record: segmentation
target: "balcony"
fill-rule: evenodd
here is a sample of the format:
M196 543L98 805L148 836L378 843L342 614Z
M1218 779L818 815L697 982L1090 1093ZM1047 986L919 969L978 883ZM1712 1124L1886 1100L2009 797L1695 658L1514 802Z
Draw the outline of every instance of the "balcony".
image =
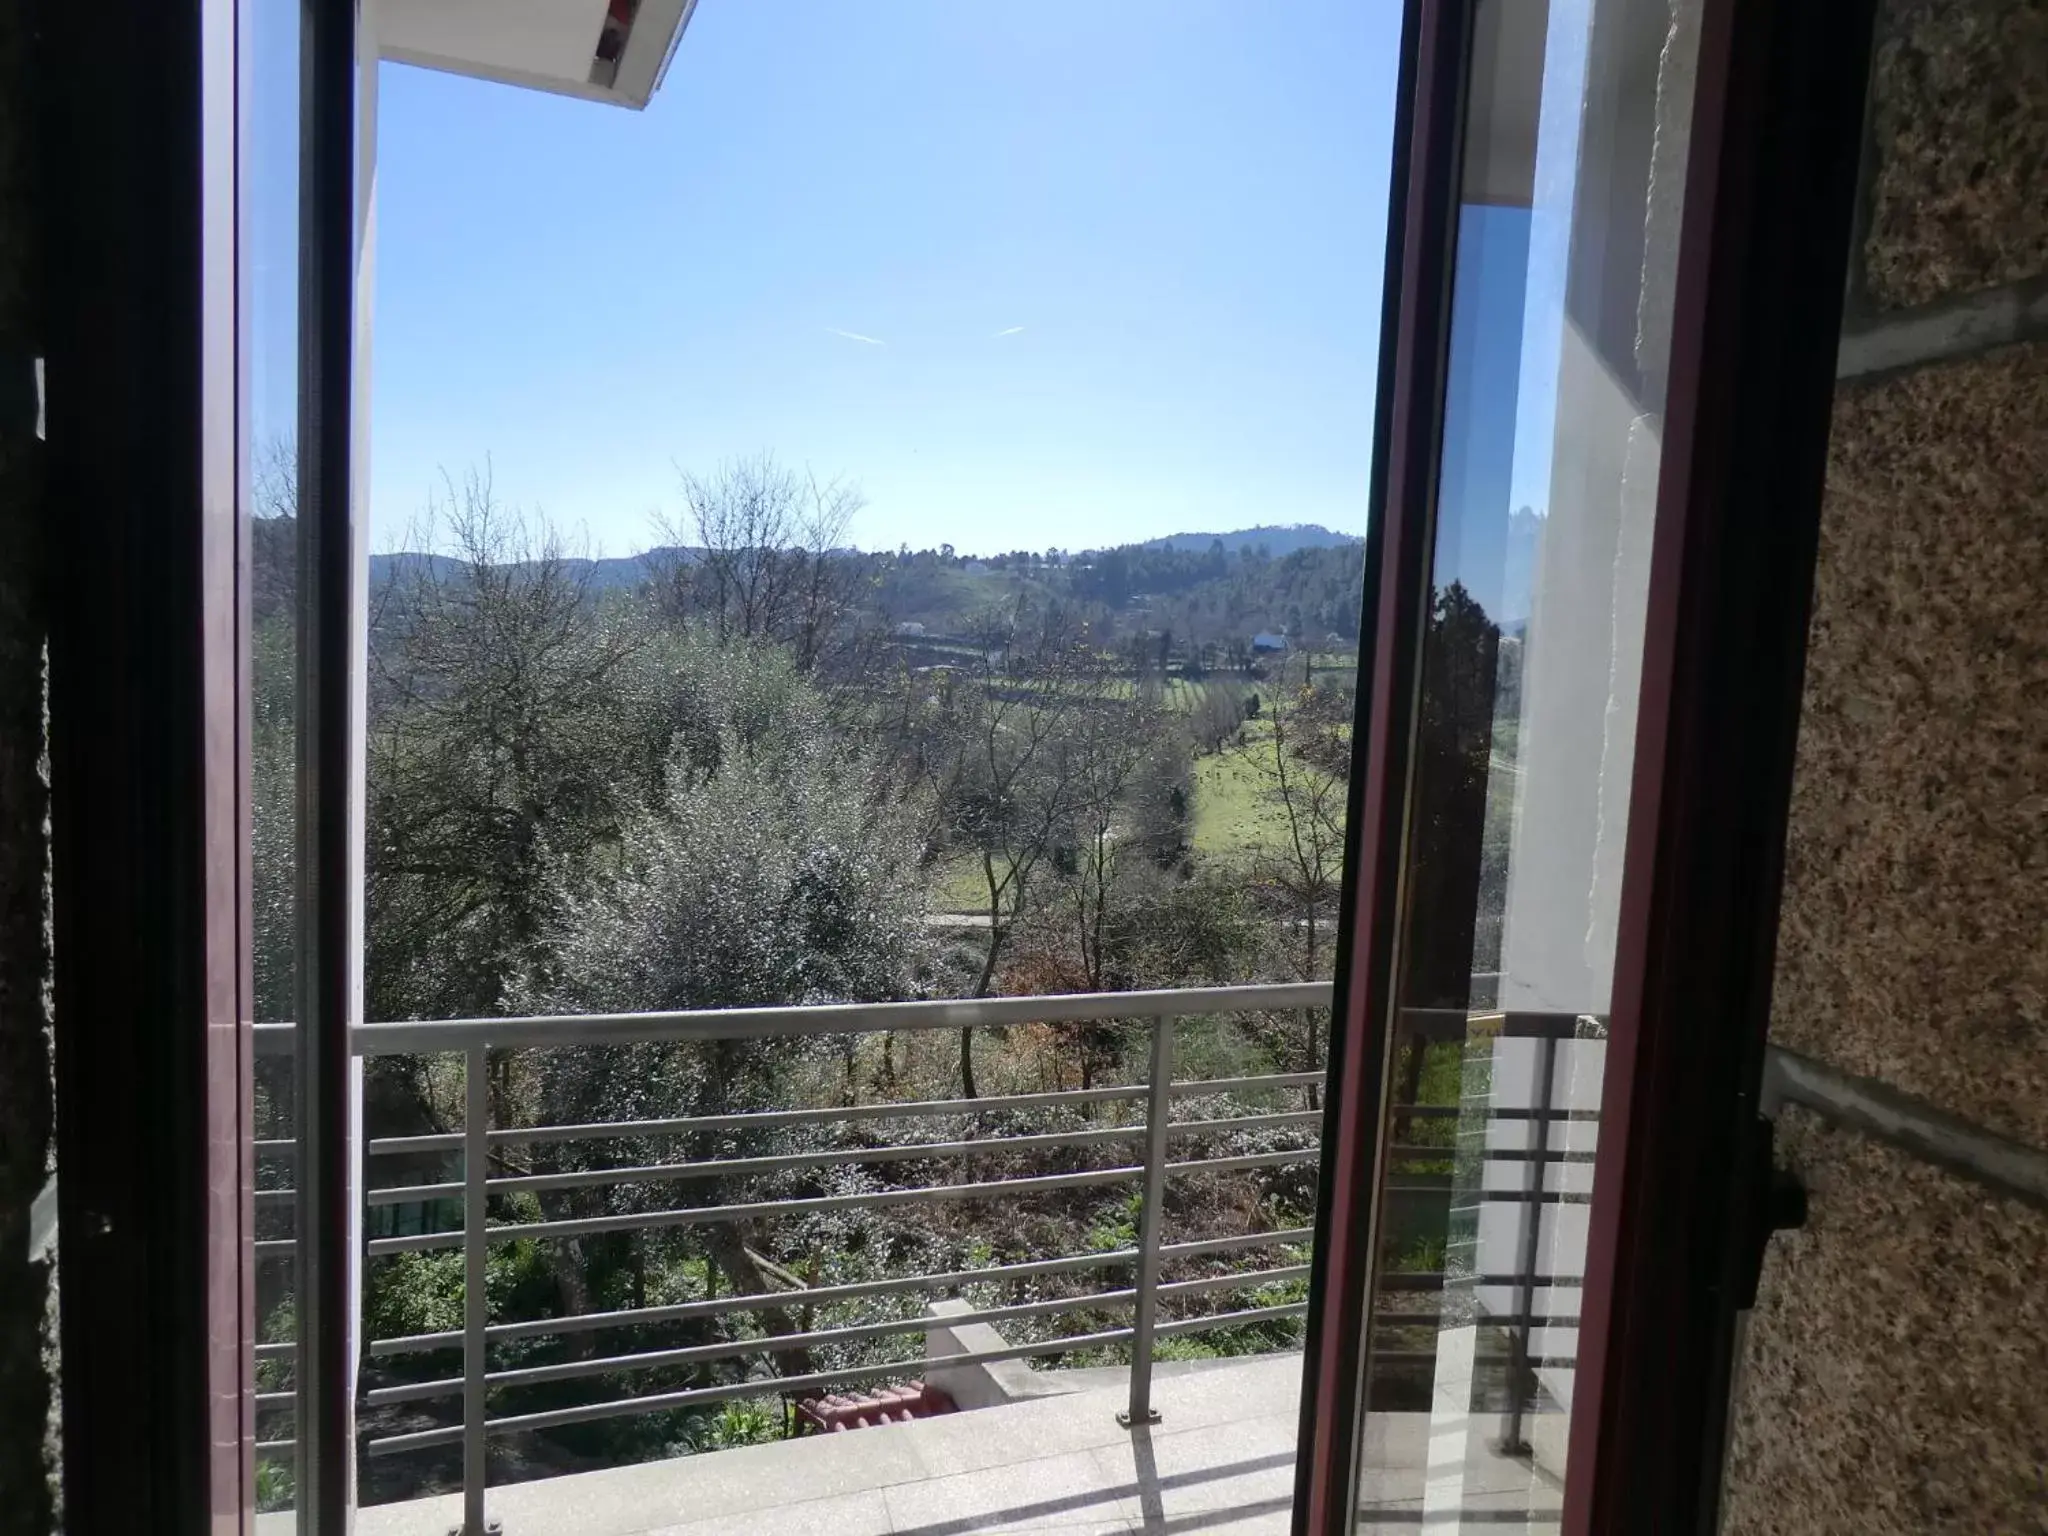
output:
M1176 1041L1203 1021L1328 1007L1327 983L1127 993L626 1015L388 1023L357 1029L357 1055L460 1062L465 1129L368 1142L366 1264L418 1253L461 1254L461 1326L364 1340L361 1418L366 1536L459 1529L610 1534L699 1531L1285 1530L1301 1368L1287 1335L1304 1315L1310 1227L1270 1219L1274 1204L1191 1198L1251 1172L1314 1166L1320 1072L1195 1076L1176 1071ZM1466 1014L1418 1009L1403 1017L1407 1045L1464 1052L1460 1101L1397 1106L1387 1202L1470 1215L1470 1239L1432 1270L1402 1265L1382 1278L1369 1398L1373 1452L1361 1489L1374 1529L1407 1530L1459 1508L1535 1530L1554 1517L1563 1407L1568 1406L1577 1286L1557 1217L1583 1184L1593 1128L1574 1083L1575 1019L1500 1015L1475 1076ZM1105 1021L1150 1038L1144 1081L943 1101L859 1103L525 1126L491 1124L491 1070L519 1051L786 1042ZM1131 1190L1132 1238L1016 1260L833 1280L770 1260L749 1243L781 1224L873 1210L952 1212L973 1231L1007 1237L1037 1202L1092 1188ZM728 1233L770 1283L760 1290L538 1316L489 1315L492 1249L680 1230ZM521 1456L516 1448L565 1429L768 1400L781 1402L783 1440L582 1470ZM289 1463L292 1343L260 1345L259 1456ZM843 1393L876 1397L870 1421L906 1415L885 1394L907 1381L955 1412L827 1431ZM258 1144L268 1184L287 1181L291 1142ZM1174 1339L1227 1341L1218 1358L1170 1358ZM534 1172L534 1148L576 1148L575 1165ZM290 1052L291 1026L261 1026L259 1052ZM287 1264L294 1244L272 1237L258 1256ZM258 1206L287 1213L293 1192L271 1187ZM695 1186L713 1194L692 1204L667 1192ZM411 1462L395 1485L379 1469Z

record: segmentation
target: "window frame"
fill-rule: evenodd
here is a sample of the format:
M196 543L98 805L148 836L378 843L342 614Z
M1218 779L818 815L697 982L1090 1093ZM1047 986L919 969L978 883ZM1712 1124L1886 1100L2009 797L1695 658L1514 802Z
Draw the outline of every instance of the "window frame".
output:
M241 521L243 396L237 324L241 293L235 226L237 41L233 0L148 5L84 38L77 9L45 1L34 16L43 83L34 107L42 165L48 507L52 509L53 598L48 648L54 1030L58 1116L62 1472L66 1524L75 1530L248 1530L252 1514L253 1333L247 1263L251 1231L251 1049L247 914L246 549Z

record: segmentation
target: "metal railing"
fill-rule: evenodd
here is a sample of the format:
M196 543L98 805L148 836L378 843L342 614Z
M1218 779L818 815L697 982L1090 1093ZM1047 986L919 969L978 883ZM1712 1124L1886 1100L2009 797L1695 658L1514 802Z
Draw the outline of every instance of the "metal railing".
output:
M1296 1262L1162 1283L1165 1263L1308 1243L1307 1227L1165 1244L1162 1217L1168 1179L1313 1162L1316 1145L1175 1159L1174 1142L1318 1125L1321 1112L1306 1108L1173 1122L1176 1099L1314 1088L1323 1076L1316 1071L1174 1081L1175 1022L1191 1016L1328 1007L1329 983L1286 984L975 1000L395 1023L359 1026L351 1036L358 1056L461 1053L466 1085L463 1131L370 1140L368 1157L461 1153L462 1179L371 1187L368 1207L461 1201L461 1229L370 1237L367 1258L459 1248L464 1256L463 1328L368 1341L371 1359L460 1348L461 1375L371 1388L360 1399L370 1409L461 1397L461 1422L364 1441L371 1457L460 1444L467 1533L483 1532L487 1437L1072 1352L1128 1345L1131 1361L1125 1423L1157 1422L1151 1394L1156 1340L1302 1317L1305 1300L1161 1319L1161 1302L1304 1280L1309 1266ZM1149 1072L1143 1084L980 1097L521 1127L490 1124L489 1065L494 1051L592 1045L712 1043L1103 1021L1139 1022L1150 1031ZM1139 1187L1136 1245L1029 1262L496 1324L488 1320L487 1261L491 1244L750 1222L759 1219L1027 1196L1048 1191L1122 1184ZM1134 1284L930 1318L922 1316L492 1370L487 1350L507 1341L639 1326L1103 1270L1134 1270ZM856 1122L968 1117L1142 1101L1143 1120L1099 1128L531 1173L494 1174L490 1161L512 1146L562 1142L647 1141ZM1108 1167L828 1194L491 1223L484 1216L493 1198L621 1186L666 1186L940 1158L963 1160L1138 1144L1140 1156ZM791 1353L977 1324L1128 1308L1129 1324L1005 1346L664 1391L491 1418L487 1406L491 1390ZM258 1026L258 1052L289 1050L292 1027ZM287 1408L292 1393L258 1394L258 1408ZM289 1359L291 1345L262 1345L258 1358ZM258 1150L288 1157L289 1142L268 1142ZM288 1203L292 1192L272 1189L259 1198ZM261 1244L283 1256L291 1241Z
M483 1532L488 1437L1124 1345L1131 1355L1125 1424L1158 1422L1151 1394L1156 1342L1168 1338L1302 1317L1308 1304L1292 1300L1163 1319L1160 1303L1302 1281L1309 1265L1293 1262L1164 1282L1167 1264L1310 1243L1307 1226L1165 1243L1163 1221L1169 1179L1313 1162L1317 1146L1175 1158L1175 1143L1319 1125L1321 1112L1310 1107L1174 1121L1176 1100L1315 1089L1319 1070L1175 1081L1176 1023L1192 1017L1329 1007L1328 982L1021 998L372 1024L353 1031L359 1057L459 1053L464 1061L464 1129L370 1140L369 1158L460 1156L461 1178L374 1186L365 1195L368 1208L460 1202L461 1228L369 1237L367 1259L458 1248L463 1253L463 1327L367 1341L370 1360L460 1350L460 1374L370 1387L360 1401L371 1410L460 1398L460 1422L366 1439L371 1457L460 1445L466 1533ZM1149 1032L1149 1069L1143 1083L980 1097L525 1126L492 1126L489 1086L492 1052L570 1046L775 1040L1107 1020L1140 1022ZM745 1223L770 1218L996 1199L1123 1183L1138 1187L1135 1243L1108 1251L493 1324L488 1317L487 1266L491 1244ZM1110 1270L1129 1271L1129 1285L932 1317L921 1315L491 1370L492 1345L903 1295ZM511 1149L558 1143L657 1142L713 1132L728 1136L848 1123L963 1118L1143 1102L1143 1119L1104 1127L531 1172L493 1172ZM936 1159L959 1161L1120 1146L1143 1149L1113 1166L811 1195L489 1223L491 1201L603 1188L677 1186ZM782 1360L806 1350L969 1326L1128 1308L1129 1323L1022 1343L782 1375ZM747 1359L765 1357L777 1374L490 1417L491 1391ZM1536 1286L1572 1282L1535 1274L1537 1206L1559 1197L1544 1187L1543 1165L1569 1156L1547 1147L1548 1124L1569 1116L1540 1105L1487 1116L1537 1121L1534 1149L1497 1155L1529 1164L1534 1184L1479 1197L1527 1203L1528 1236L1516 1274L1474 1279L1517 1286L1509 1370L1530 1377L1530 1328L1564 1320L1532 1317ZM1452 1179L1431 1169L1453 1149L1408 1136L1390 1145L1389 1198L1448 1201ZM1408 1010L1402 1035L1417 1048L1462 1037L1468 1016L1448 1010ZM1442 1291L1442 1273L1382 1276L1388 1293ZM1461 1114L1457 1105L1389 1107L1405 1126ZM292 1026L258 1026L258 1052L290 1050ZM1563 1021L1537 1024L1546 1081ZM1376 1361L1423 1363L1431 1355L1376 1346ZM288 1409L289 1391L259 1394L258 1409ZM258 1359L290 1360L292 1344L264 1344ZM273 1140L258 1151L289 1158L291 1143ZM291 1190L268 1190L258 1200L288 1204ZM283 1257L294 1246L287 1240L257 1245ZM259 1450L288 1452L292 1442L273 1439Z

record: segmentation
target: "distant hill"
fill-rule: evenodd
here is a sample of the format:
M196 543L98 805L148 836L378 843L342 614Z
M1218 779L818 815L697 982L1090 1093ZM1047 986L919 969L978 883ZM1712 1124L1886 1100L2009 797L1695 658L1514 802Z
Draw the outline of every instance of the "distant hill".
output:
M1337 547L1362 542L1357 536L1335 532L1317 524L1293 524L1289 525L1264 525L1222 533L1197 532L1172 534L1144 542L1134 547L1149 549L1165 549L1180 552L1205 553L1218 541L1227 553L1234 554L1243 549L1264 549L1270 557L1279 558L1302 549Z
M957 634L979 613L1031 600L1075 599L1095 609L1104 637L1136 634L1166 637L1181 648L1238 645L1261 631L1279 633L1333 650L1355 645L1362 598L1361 540L1313 524L1257 526L1222 533L1190 532L1051 560L1029 553L966 558L936 551L864 554L846 549L842 558L867 562L869 583L861 605L881 628L918 624L934 635ZM294 583L294 531L288 519L258 520L256 556L259 619L288 608ZM680 546L633 556L565 561L597 593L627 593L644 585L666 559L700 560L703 551ZM446 554L391 552L371 556L368 575L373 594L413 573L460 581L461 564Z
M659 549L632 556L591 559L569 558L562 563L571 571L586 573L592 591L632 590L648 579L651 566L680 553L685 563L695 559L696 550ZM369 563L369 579L372 590L382 587L398 573L425 567L444 577L459 568L459 562L448 556L401 552L371 555Z

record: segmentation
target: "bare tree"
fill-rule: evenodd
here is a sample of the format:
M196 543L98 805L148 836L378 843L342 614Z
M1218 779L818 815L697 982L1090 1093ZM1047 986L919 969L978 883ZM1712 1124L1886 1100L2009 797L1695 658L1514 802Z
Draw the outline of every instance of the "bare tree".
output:
M1281 896L1297 946L1293 946L1302 980L1322 980L1326 971L1325 924L1332 919L1341 884L1349 758L1340 727L1326 722L1317 702L1305 691L1291 698L1276 690L1267 709L1268 726L1235 749L1249 767L1268 778L1267 798L1277 813L1278 844L1261 850L1254 864L1255 878ZM1312 1071L1321 1054L1320 1010L1306 1010L1308 1068Z
M1042 866L1072 834L1076 816L1090 793L1086 744L1090 716L1110 699L1114 665L1092 646L1070 611L1058 609L983 615L972 627L974 654L964 680L948 679L945 716L924 739L920 767L939 804L945 807L944 833L953 845L971 850L978 866L985 926L983 950L971 996L989 996L1003 955ZM970 1029L960 1035L963 1095L977 1097Z
M1239 730L1245 719L1244 686L1211 678L1201 684L1190 713L1190 727L1200 748L1207 752L1220 752L1224 746Z
M1087 711L1077 719L1069 748L1074 764L1071 857L1059 861L1061 905L1072 929L1087 990L1112 990L1113 919L1130 871L1151 862L1160 851L1136 800L1160 776L1154 771L1174 745L1170 723L1157 703L1141 699Z
M825 656L854 608L865 566L845 545L852 521L865 502L857 487L840 480L820 481L813 472L796 473L766 453L725 462L711 475L682 474L685 513L679 518L657 513L656 526L665 547L651 558L656 587L672 614L707 621L720 641L764 639L789 644L802 670L812 671Z

